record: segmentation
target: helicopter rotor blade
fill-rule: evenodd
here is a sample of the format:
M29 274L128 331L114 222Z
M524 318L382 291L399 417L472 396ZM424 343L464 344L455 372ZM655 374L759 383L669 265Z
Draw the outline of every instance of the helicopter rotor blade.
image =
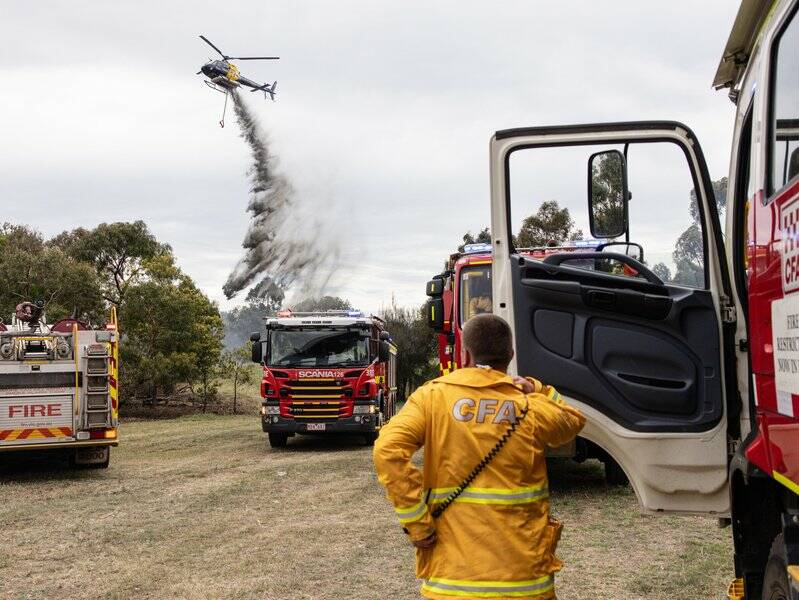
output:
M205 36L201 35L199 37L215 50L226 60L229 58L216 46L209 40L205 37Z
M269 57L228 57L229 59L234 60L277 60L280 58L275 56L271 56Z

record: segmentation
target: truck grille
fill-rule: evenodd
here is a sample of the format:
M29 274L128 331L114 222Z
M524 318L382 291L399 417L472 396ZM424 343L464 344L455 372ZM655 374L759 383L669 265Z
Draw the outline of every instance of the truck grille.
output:
M289 407L289 414L296 419L309 420L337 420L341 414L343 408L342 403L337 401L329 402L323 402L313 401L309 402L301 401L292 401Z
M291 380L286 383L290 403L288 407L289 416L306 421L334 421L341 417L351 416L351 405L343 403L344 390L346 386L345 381L330 379L310 379L308 380Z
M313 379L311 380L291 380L286 383L286 387L288 387L288 393L291 397L299 400L308 399L337 399L342 397L344 388L343 382L339 380L327 379Z

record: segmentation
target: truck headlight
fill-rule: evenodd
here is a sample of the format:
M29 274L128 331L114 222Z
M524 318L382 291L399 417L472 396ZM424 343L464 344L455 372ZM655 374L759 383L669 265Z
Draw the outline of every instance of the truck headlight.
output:
M279 415L280 411L279 406L261 406L261 415Z
M353 408L353 414L371 414L375 412L375 406L370 404L368 405L355 405Z

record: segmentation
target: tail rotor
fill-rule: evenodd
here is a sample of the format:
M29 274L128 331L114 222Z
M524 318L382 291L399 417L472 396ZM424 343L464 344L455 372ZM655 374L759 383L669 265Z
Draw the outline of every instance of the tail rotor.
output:
M253 88L251 91L253 92L258 91L263 91L266 99L268 96L273 101L275 100L275 96L277 81L275 81L271 84L265 84L261 86Z

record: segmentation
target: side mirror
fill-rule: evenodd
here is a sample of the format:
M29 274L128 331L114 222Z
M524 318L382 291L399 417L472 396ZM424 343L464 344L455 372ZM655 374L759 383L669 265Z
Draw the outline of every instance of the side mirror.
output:
M636 243L614 242L609 242L611 243L603 244L596 249L601 252L611 252L624 254L644 264L644 251L642 246Z
M590 231L593 237L599 239L616 238L626 233L628 229L628 210L627 205L628 197L626 161L622 153L617 150L609 150L592 154L589 158L588 167L588 192Z
M389 361L390 355L390 346L389 342L385 341L380 341L379 348L379 362L385 362Z
M251 361L258 364L262 364L263 360L263 344L259 341L253 341L251 351Z
M426 294L431 297L439 297L443 294L444 288L444 280L439 276L433 279L427 283L426 288Z
M261 337L259 332L252 332L249 337L249 340L254 343L260 341L260 337Z
M426 315L426 319L428 326L437 332L442 332L444 328L444 300L440 297L435 297L429 299L425 307Z

